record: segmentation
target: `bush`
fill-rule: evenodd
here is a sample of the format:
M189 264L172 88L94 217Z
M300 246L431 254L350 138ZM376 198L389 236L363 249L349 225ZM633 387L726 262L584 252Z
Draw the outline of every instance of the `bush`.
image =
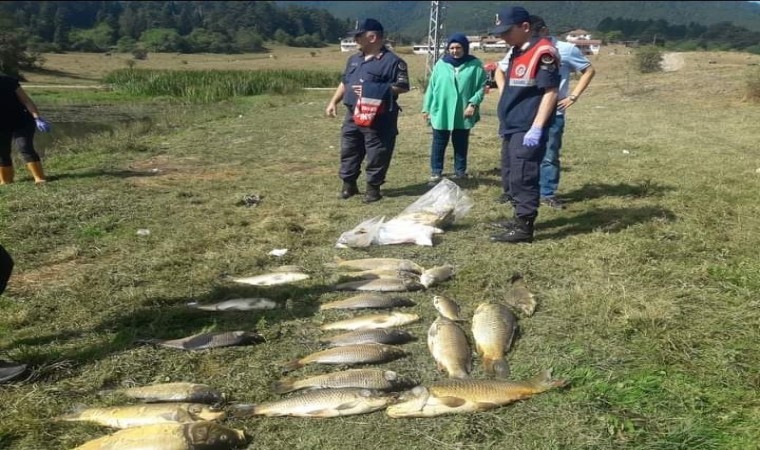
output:
M652 73L662 71L662 65L663 55L661 49L655 46L646 46L637 49L633 59L636 69L641 73Z
M16 34L9 32L0 32L0 72L10 75L15 76L19 75L19 70L33 68L41 65L42 59L39 54L29 51L26 45L21 42Z
M134 48L131 52L135 60L146 60L148 56L148 52L145 48L137 47L139 48Z
M136 49L137 45L137 41L129 36L124 36L119 39L116 44L117 51L121 53L128 53L132 52Z

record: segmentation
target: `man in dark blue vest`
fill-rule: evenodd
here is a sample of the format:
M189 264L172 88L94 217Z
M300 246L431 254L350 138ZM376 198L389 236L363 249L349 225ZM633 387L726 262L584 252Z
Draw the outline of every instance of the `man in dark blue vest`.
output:
M336 117L338 105L342 101L347 108L341 130L340 177L343 181L340 198L347 199L359 193L357 181L361 171L361 165L366 156L366 171L367 185L363 202L368 203L381 200L380 186L384 183L395 146L399 108L396 101L399 94L409 92L409 78L407 64L384 45L384 29L376 19L365 19L351 34L356 40L359 52L349 57L342 79L326 109L328 117Z
M492 241L509 243L532 242L534 233L534 223L538 214L540 166L545 154L547 131L555 114L558 90L560 84L559 55L549 39L536 36L531 29L530 15L524 8L517 6L502 9L497 16L496 27L490 32L505 40L512 48L511 56L506 74L506 86L500 97L497 109L500 124L499 133L502 138L501 159L501 175L504 192L508 192L514 202L514 217L494 224L504 230L491 236Z

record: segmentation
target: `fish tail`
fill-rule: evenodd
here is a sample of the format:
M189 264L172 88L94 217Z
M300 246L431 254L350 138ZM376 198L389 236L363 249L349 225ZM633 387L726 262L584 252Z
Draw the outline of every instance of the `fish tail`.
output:
M539 373L533 377L529 380L529 384L538 392L544 392L554 388L566 386L569 382L567 380L555 379L552 378L552 369L548 369Z
M280 394L288 393L296 390L295 385L295 380L291 379L285 379L273 382L270 389L275 393Z
M344 261L343 259L336 255L333 259L333 262L330 262L324 263L324 266L330 268L335 268L339 267L339 264Z
M495 374L495 370L494 366L495 364L495 360L493 359L484 357L483 360L483 364L485 372L489 375L493 375Z
M504 357L499 359L493 360L493 370L496 376L500 378L509 378L511 371L510 366L508 362Z
M261 413L259 410L258 405L252 404L237 404L229 406L229 411L230 417L239 418L243 418L253 416Z
M304 364L299 359L296 359L292 360L282 364L284 370L288 371L292 371L300 368L304 366Z

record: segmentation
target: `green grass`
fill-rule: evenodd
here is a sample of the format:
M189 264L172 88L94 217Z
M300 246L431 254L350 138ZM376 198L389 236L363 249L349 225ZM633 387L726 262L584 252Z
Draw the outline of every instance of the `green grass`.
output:
M265 93L276 94L291 93L304 87L334 87L340 80L340 74L321 71L305 70L259 70L249 71L217 70L195 71L136 69L118 69L108 74L104 80L113 90L135 96L166 96L194 102L208 103L221 101L234 97L260 95Z
M323 117L329 92L299 92L289 96L263 95L197 107L168 104L155 111L155 121L118 127L110 134L65 141L48 150L45 167L53 179L45 188L36 188L22 168L16 184L0 188L0 240L14 256L18 267L0 304L0 356L31 364L30 380L1 386L0 447L11 449L69 449L107 433L107 428L52 420L78 405L114 405L123 399L98 393L128 383L179 381L208 382L228 392L234 401L257 402L277 399L268 386L282 375L278 364L318 349L319 324L349 315L316 310L319 303L346 297L329 289L335 274L323 265L337 255L346 258L379 256L411 258L425 267L448 263L458 267L456 278L428 291L410 294L423 321L406 327L420 339L405 346L411 355L383 366L426 383L441 378L425 346L425 331L435 317L431 296L444 293L456 299L470 318L479 302L504 298L512 272L521 272L540 301L534 317L520 319L521 332L509 357L514 376L522 379L550 366L570 387L485 413L427 419L388 419L382 412L336 419L253 418L226 421L254 436L249 448L486 449L752 449L760 442L760 311L757 293L760 287L757 131L760 108L742 101L742 73L714 65L648 75L624 74L626 64L610 58L599 61L600 76L567 117L561 191L569 206L564 212L541 208L535 243L513 246L490 244L488 223L512 212L494 202L500 193L494 95L489 94L471 140L470 168L474 176L463 185L475 203L470 214L431 247L387 246L358 250L334 249L338 235L371 216L394 216L426 191L430 137L418 113L422 101L418 90L403 96L399 140L381 202L366 206L357 198L339 201L337 171L340 121ZM179 338L199 331L255 329L266 337L264 345L187 353L136 345L135 338ZM211 302L239 296L265 296L284 303L287 308L259 313L213 314L182 308L187 301ZM266 288L233 285L226 277L261 274L281 264L302 264L314 277L292 286ZM263 196L258 207L242 207L240 200L249 193ZM331 368L306 367L293 375L315 374ZM266 255L273 248L289 248L283 259ZM705 97L717 77L722 94ZM484 376L477 358L474 377ZM451 172L450 149L445 172ZM146 227L150 236L135 235Z

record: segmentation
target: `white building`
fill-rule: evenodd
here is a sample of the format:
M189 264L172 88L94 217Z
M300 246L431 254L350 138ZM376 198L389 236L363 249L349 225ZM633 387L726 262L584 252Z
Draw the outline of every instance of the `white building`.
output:
M582 29L579 29L568 32L565 41L573 43L577 40L591 40L592 36L588 31Z
M341 52L352 52L357 50L357 45L353 37L349 37L341 40L340 44Z

